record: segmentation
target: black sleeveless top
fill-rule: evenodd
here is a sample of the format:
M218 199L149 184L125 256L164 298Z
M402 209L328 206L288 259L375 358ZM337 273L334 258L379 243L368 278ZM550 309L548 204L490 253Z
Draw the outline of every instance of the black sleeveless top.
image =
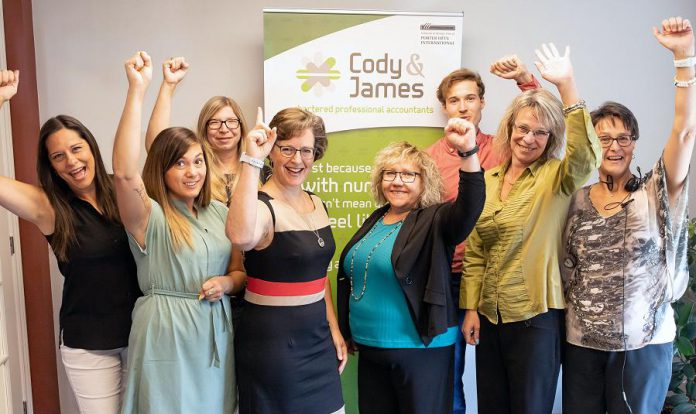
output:
M142 295L138 286L135 262L130 251L125 230L122 224L110 222L87 202L76 197L71 202L77 242L68 249L66 261L58 260L58 266L65 279L59 318L63 344L68 347L92 350L105 350L127 346L131 323L131 315L136 299ZM50 243L53 235L46 236Z

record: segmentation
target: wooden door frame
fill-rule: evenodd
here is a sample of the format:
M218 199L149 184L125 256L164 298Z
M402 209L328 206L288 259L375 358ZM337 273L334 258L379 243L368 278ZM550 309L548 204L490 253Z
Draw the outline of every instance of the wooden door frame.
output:
M35 226L23 220L19 220L26 315L31 381L32 404L34 413L59 414L60 409L56 360L56 342L54 336L54 326L48 246L45 238ZM36 64L33 31L32 5L31 0L2 0L5 34L7 63L9 68L21 70L19 93L11 100L13 150L16 179L29 183L38 184L35 168L40 122L36 75Z

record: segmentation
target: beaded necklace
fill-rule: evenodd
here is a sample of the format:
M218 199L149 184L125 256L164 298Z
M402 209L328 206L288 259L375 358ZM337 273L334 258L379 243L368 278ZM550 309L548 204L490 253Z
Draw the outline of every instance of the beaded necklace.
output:
M403 219L397 222L395 226L390 230L388 234L372 247L368 254L365 264L363 279L363 285L360 294L356 296L354 289L354 262L357 252L362 245L370 236L380 222L384 224L385 213L373 227L369 231L356 245L351 256L349 272L350 292L352 298L356 301L360 301L363 297L366 291L367 287L368 270L370 261L374 253L394 232L398 231L403 223Z

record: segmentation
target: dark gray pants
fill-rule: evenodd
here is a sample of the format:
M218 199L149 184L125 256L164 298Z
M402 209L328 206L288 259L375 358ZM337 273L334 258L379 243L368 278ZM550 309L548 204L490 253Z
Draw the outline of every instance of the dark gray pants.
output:
M365 414L452 414L453 370L453 346L419 349L392 349L378 348L359 345L358 374L359 413Z
M649 345L640 349L623 352L607 352L566 344L563 369L563 414L591 414L598 413L623 414L629 412L622 394L622 367L626 358L623 374L623 389L634 414L661 413L671 376L672 350L672 342L667 344Z
M564 315L562 310L552 309L525 321L493 324L484 316L480 314L480 342L476 349L476 366L478 409L479 413L506 414L510 413L533 414L551 414L553 406L561 361L561 345L564 334Z

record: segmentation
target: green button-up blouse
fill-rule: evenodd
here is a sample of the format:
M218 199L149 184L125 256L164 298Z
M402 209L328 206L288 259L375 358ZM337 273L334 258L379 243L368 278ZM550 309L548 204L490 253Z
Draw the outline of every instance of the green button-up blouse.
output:
M485 173L486 203L474 230L467 240L460 294L460 307L464 309L476 309L493 323L498 323L498 310L504 323L527 320L551 308L563 309L565 304L559 267L559 255L564 224L572 194L584 185L601 161L601 148L588 112L583 107L566 115L567 142L564 159L539 160L528 166L512 187L505 201L501 200L500 193L509 161Z

